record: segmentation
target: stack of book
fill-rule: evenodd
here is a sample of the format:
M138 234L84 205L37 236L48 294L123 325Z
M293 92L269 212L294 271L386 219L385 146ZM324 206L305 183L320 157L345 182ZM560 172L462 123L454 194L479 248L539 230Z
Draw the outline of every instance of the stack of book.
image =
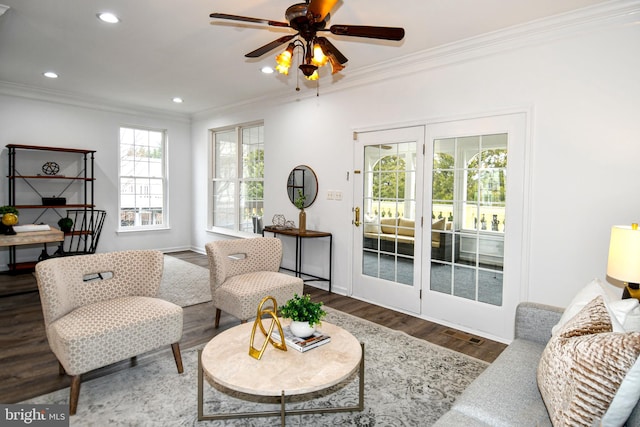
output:
M317 331L310 337L302 338L293 335L289 327L288 326L283 328L283 332L286 344L288 348L292 348L300 352L304 352L330 342L330 336ZM274 330L272 333L272 338L279 343L281 342L278 330Z

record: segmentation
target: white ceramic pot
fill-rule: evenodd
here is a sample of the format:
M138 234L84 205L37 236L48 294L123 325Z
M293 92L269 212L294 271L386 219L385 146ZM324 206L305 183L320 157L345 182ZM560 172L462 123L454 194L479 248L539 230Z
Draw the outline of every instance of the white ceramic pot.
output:
M290 325L290 329L293 335L303 338L309 337L316 331L316 326L310 326L308 322L296 321L292 321Z

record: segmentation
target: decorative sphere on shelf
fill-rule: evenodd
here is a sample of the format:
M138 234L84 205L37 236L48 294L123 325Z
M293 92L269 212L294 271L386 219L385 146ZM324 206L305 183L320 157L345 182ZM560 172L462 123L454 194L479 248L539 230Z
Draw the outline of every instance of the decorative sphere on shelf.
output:
M47 175L55 175L59 172L60 168L58 164L55 162L46 162L42 167L42 171Z

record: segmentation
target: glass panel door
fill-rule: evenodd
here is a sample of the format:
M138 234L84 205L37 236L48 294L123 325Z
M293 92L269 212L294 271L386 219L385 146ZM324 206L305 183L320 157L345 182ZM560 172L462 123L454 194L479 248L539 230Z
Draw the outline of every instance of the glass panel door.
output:
M418 148L422 149L425 128L418 127L397 130L372 132L359 135L356 145L356 167L354 197L358 202L356 207L361 213L361 221L354 220L354 253L353 292L355 296L386 306L419 313L420 264L414 261L420 258L420 223L421 212L416 190L422 178L422 156L417 156Z
M427 126L426 163L424 194L426 199L425 220L431 216L430 229L425 226L423 234L430 237L429 255L425 254L422 261L423 283L422 314L459 328L483 332L487 335L507 340L513 338L513 318L518 302L526 298L526 255L527 239L526 158L526 113L514 113L473 119L447 121Z
M372 145L364 147L365 163L363 197L364 221L363 238L363 274L412 286L414 281L415 203L415 163L416 151L415 142L380 145Z
M432 241L430 290L493 305L502 306L506 191L507 149L508 134L480 135L457 138L435 139L433 145L432 216Z

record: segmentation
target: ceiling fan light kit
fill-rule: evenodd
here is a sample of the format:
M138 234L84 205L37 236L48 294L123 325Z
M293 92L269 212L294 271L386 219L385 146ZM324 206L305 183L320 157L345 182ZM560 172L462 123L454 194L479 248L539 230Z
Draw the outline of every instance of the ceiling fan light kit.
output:
M250 58L258 58L275 49L285 43L289 43L284 51L276 56L276 69L280 74L288 75L296 48L300 49L301 64L297 67L308 80L315 80L319 79L318 69L330 63L332 75L346 68L344 64L349 60L326 38L318 36L317 32L329 32L334 35L369 38L398 41L404 39L404 29L396 27L363 26L355 25L333 25L327 29L327 22L330 18L330 12L339 0L308 0L304 3L298 3L291 6L285 12L286 23L264 19L219 13L211 13L210 18L231 20L261 24L270 26L291 28L297 32L292 35L284 36L257 49L244 55Z

